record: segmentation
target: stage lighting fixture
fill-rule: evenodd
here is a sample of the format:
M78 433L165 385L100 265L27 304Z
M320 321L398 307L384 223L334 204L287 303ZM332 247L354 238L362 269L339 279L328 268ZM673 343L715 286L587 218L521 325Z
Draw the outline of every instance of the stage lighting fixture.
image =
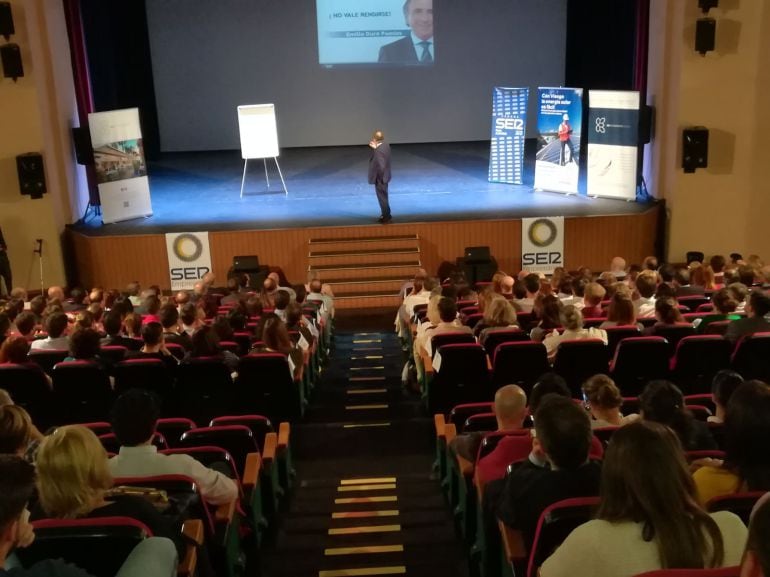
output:
M717 8L719 4L719 0L698 0L699 9L700 8L704 14L708 14L711 8Z

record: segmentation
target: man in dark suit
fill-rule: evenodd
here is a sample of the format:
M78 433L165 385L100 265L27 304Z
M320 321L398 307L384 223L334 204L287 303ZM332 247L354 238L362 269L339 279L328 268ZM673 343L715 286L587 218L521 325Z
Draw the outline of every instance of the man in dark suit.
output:
M0 229L0 276L3 280L5 285L5 294L9 295L13 288L12 281L12 274L9 260L7 254L7 247L2 233L2 229ZM1 295L4 291L0 291Z
M759 289L752 291L746 307L747 318L732 321L728 326L725 337L732 342L737 342L741 337L760 332L770 332L770 320L767 318L770 313L770 295Z
M384 225L392 220L388 197L388 184L391 179L391 155L390 146L384 140L384 134L379 130L374 133L369 145L373 150L369 163L368 180L369 184L374 184L377 197L381 210L381 217L377 220Z
M410 35L380 48L378 62L383 63L412 64L429 65L434 62L433 29L433 15L432 0L405 0L403 10L407 25L411 30Z

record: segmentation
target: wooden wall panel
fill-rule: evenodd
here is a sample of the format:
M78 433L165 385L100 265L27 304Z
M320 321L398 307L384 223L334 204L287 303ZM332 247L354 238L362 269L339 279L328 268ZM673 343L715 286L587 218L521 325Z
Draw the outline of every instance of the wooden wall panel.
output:
M209 234L214 272L223 283L234 256L257 254L261 263L282 266L291 282L297 283L306 281L308 261L308 241L312 238L356 238L410 234L420 235L423 266L432 274L443 261L454 262L467 246L489 246L501 269L515 274L521 267L521 220L471 221L441 222L344 227L322 227L301 229L213 232ZM164 234L118 237L88 237L71 231L80 279L84 285L122 288L131 281L137 280L143 285L157 284L164 288L169 288ZM567 268L586 266L597 272L607 269L612 256L621 255L630 263L640 263L645 256L653 254L657 236L658 208L652 208L643 214L614 216L567 218L565 222L565 259Z

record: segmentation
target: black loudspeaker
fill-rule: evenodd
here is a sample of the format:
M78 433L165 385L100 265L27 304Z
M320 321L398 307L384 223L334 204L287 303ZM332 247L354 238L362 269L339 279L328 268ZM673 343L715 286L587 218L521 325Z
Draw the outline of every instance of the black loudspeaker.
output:
M4 36L7 41L15 32L15 31L10 2L4 1L0 3L0 35Z
M653 107L647 104L641 106L639 120L639 140L640 144L650 144L653 134L653 130L655 119L655 111Z
M719 6L719 0L698 0L699 7L705 15L709 12L711 8L715 8Z
M477 247L465 247L464 254L465 263L469 265L482 264L490 263L491 259L490 251L488 246L481 246Z
M696 24L695 47L696 51L705 56L706 53L715 49L716 20L711 18L702 18L697 20Z
M249 256L233 256L233 268L234 272L244 273L260 271L259 257L255 255Z
M17 78L25 76L22 63L20 47L16 44L11 43L0 46L0 60L1 58L5 78L13 78L14 82Z
M704 127L692 127L684 129L683 134L683 143L682 166L685 173L693 173L698 168L708 168L708 152L709 130Z
M21 195L28 195L35 199L41 198L46 191L46 185L43 161L42 155L38 153L28 153L16 156L17 169Z
M90 132L87 127L73 127L72 132L73 140L76 158L77 163L83 165L94 165L94 153L91 140Z
M703 263L705 258L704 253L699 251L688 251L686 254L686 260L687 266L693 262L698 262Z

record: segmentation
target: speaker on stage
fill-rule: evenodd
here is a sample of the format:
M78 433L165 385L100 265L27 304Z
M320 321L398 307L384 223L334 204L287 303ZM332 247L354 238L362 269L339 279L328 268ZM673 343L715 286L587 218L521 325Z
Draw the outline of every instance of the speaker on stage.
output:
M34 199L42 198L43 194L47 192L43 160L42 154L37 153L27 153L16 156L17 171L21 195L27 195Z
M492 257L488 246L480 246L478 247L466 247L464 251L464 257L458 260L458 266L461 266L465 276L469 284L473 285L478 282L489 282L497 269L497 264L494 258Z
M478 246L476 247L466 247L464 251L465 257L465 263L473 265L480 264L485 264L491 261L490 251L488 246Z
M234 256L233 261L232 272L238 274L247 274L249 277L249 287L253 289L260 290L269 272L269 267L265 265L260 265L258 255L249 255L247 256Z

